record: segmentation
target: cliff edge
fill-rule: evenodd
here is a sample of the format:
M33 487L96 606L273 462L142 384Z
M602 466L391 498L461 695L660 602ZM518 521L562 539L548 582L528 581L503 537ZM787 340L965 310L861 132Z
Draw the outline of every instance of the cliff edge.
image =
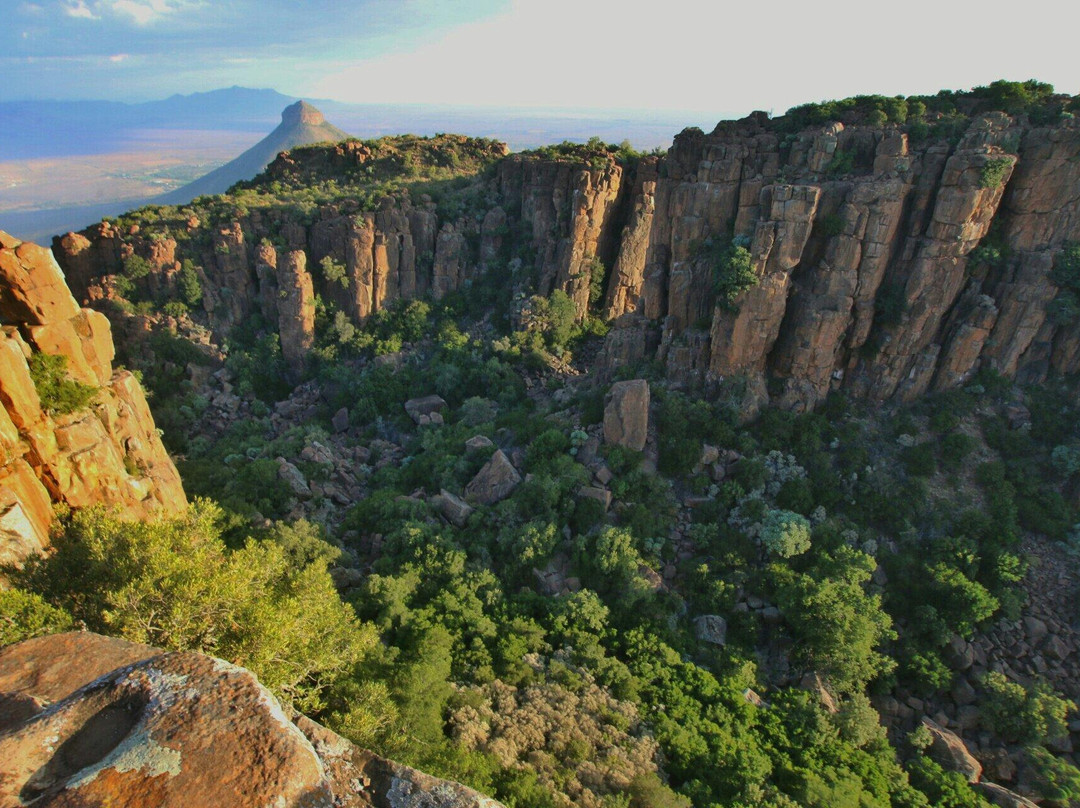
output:
M132 373L112 366L115 351L109 321L99 312L78 307L50 251L0 232L0 563L15 563L47 546L55 503L74 508L107 504L136 519L181 511L187 503L177 470L163 446L140 383Z

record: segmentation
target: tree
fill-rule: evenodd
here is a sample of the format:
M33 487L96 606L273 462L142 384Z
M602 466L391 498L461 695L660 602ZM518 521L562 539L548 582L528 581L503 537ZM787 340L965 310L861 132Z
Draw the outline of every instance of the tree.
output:
M806 663L825 675L833 686L842 693L857 693L871 680L893 670L895 663L877 649L883 642L896 637L890 616L883 610L880 596L868 594L865 589L875 565L874 559L843 544L830 555L825 555L803 574L777 564L770 568L777 585L777 603L800 643L797 652Z

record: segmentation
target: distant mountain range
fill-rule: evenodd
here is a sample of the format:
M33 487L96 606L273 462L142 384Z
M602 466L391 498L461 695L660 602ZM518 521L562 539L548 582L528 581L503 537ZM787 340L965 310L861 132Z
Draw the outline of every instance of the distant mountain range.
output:
M418 105L359 105L315 99L309 103L273 90L236 87L172 97L157 101L134 103L103 101L0 101L0 163L45 159L57 160L57 171L62 174L64 162L78 156L134 152L167 154L169 147L146 144L185 142L185 132L265 132L278 125L266 138L236 158L188 185L160 196L133 199L114 192L107 177L102 181L103 191L79 204L60 203L43 195L31 210L24 203L4 209L3 191L0 187L0 226L24 239L40 241L148 203L183 204L197 196L223 192L235 182L255 176L278 152L305 143L342 139L349 133L362 138L405 133L429 136L446 131L501 140L517 150L568 140L582 142L595 135L607 142L630 141L636 148L668 147L674 134L691 124L710 130L719 117L671 112L586 112L570 109L512 109ZM285 106L297 110L298 121L277 123ZM330 127L312 103L338 125Z
M0 161L119 151L130 139L133 131L159 129L187 129L265 131L277 121L283 107L299 100L272 90L233 87L214 91L185 95L175 95L163 100L131 104L107 101L55 101L41 100L0 102L0 125L4 134L0 141Z

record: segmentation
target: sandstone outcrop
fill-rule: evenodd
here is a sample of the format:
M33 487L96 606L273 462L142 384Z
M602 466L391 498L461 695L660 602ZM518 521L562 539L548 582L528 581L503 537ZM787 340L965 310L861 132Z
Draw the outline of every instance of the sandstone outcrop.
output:
M637 451L643 451L646 442L649 420L650 393L647 381L639 379L614 383L606 398L603 424L605 441L609 443Z
M130 372L113 369L114 350L109 321L97 311L78 307L49 251L0 233L0 466L0 563L15 563L47 546L54 502L74 508L102 505L116 507L129 516L145 518L159 512L174 513L187 505L180 478L164 448L150 412L142 386ZM87 408L64 414L52 413L49 401L43 401L32 377L29 364L35 352L64 357L69 378L98 390Z
M32 639L0 650L0 804L56 806L95 805L155 806L285 806L375 808L498 808L499 804L457 784L433 778L360 749L310 719L282 707L248 670L196 653L168 652L84 632Z

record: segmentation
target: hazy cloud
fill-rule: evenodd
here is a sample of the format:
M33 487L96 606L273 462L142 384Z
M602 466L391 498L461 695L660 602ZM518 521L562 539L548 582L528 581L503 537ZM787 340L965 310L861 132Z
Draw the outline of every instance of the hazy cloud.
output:
M92 12L85 0L77 0L73 3L69 3L64 6L64 10L67 16L75 18L92 20L100 18Z

